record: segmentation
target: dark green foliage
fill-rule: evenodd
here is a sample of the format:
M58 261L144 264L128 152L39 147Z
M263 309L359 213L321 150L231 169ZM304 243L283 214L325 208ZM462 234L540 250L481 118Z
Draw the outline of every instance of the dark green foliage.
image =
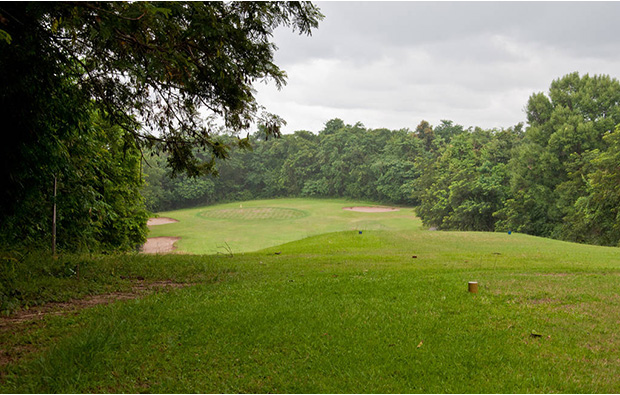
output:
M527 105L528 126L524 134L520 126L502 131L466 131L445 120L435 131L425 121L418 126L416 135L425 143L428 152L418 159L423 173L415 182L415 194L420 202L418 212L425 224L443 229L513 231L574 241L616 246L620 240L618 233L617 188L614 183L618 176L617 140L613 131L620 122L620 85L618 81L607 76L584 76L574 73L552 82L548 97L543 92L532 95Z
M620 122L620 82L607 76L592 76L573 73L552 82L548 96L540 93L531 96L527 108L529 126L526 131L524 144L517 149L511 163L511 197L497 215L501 219L499 227L541 236L552 237L575 241L609 245L617 245L620 240L620 235L614 235L613 229L617 228L616 212L610 207L614 201L614 184L600 181L613 179L619 171L611 165L617 148L612 132ZM601 200L603 195L608 205Z
M571 225L566 231L567 237L575 241L608 245L620 245L620 125L615 132L606 135L603 139L609 148L604 152L592 151L592 158L586 180L586 193L576 198L573 211L566 216L566 222Z
M94 251L116 249L129 250L145 241L147 215L139 190L142 184L140 172L140 153L136 148L133 140L127 140L119 128L111 126L95 113L82 130L64 134L46 146L37 146L32 155L25 156L23 164L35 156L41 163L29 163L33 170L14 173L26 187L21 189L20 200L14 203L14 213L1 218L3 247L34 246L50 246L54 176L57 180L57 221L58 247L65 250Z
M620 241L620 219L617 208L620 201L617 183L619 179L618 132L613 132L620 123L620 82L607 76L580 76L577 72L552 82L548 96L542 93L533 94L527 104L528 127L523 134L520 127L501 131L467 131L446 121L434 130L425 121L418 126L416 135L423 141L427 150L418 160L422 174L415 182L415 195L420 201L418 212L425 224L443 229L513 231L580 242L609 245L618 245Z
M507 166L512 148L520 142L520 127L499 131L488 131L477 128L473 131L456 126L462 131L449 137L449 143L445 143L444 137L437 137L431 142L436 148L436 154L419 158L424 170L421 176L415 183L415 194L420 202L417 212L426 225L443 229L490 231L495 230L496 219L493 214L502 207L508 195L508 180L509 172Z

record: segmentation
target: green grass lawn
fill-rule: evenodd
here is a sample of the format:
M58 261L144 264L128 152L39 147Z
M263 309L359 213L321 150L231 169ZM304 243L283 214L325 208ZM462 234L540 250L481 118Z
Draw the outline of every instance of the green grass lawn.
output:
M159 276L161 264L170 269L165 276L195 277L198 285L81 311L76 315L48 317L39 323L26 324L11 333L0 333L2 342L16 348L31 348L20 360L0 368L0 392L65 392L339 393L410 393L414 392L499 393L561 392L566 393L620 393L620 249L575 244L515 234L470 232L434 232L421 229L418 221L412 230L355 230L327 233L230 257L219 255L128 256L121 271L148 277ZM481 286L478 294L467 293L467 282L475 279Z
M402 208L398 212L368 213L345 211L343 207L374 205L373 203L340 199L275 199L233 203L159 213L159 216L176 218L179 223L152 226L148 237L169 236L182 237L177 244L179 251L200 254L228 253L228 247L235 253L241 253L278 245L307 237L330 232L349 230L409 230L421 228L421 222L416 217L412 208Z

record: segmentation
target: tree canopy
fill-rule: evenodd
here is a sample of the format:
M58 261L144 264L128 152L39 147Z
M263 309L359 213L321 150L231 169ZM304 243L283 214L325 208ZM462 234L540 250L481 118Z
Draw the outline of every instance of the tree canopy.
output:
M3 88L36 83L36 89L52 97L65 97L62 81L69 81L76 94L74 100L91 101L116 124L128 131L140 142L160 143L161 148L170 153L170 164L175 170L196 174L209 171L211 163L199 164L190 149L196 145L210 150L215 157L226 157L226 147L212 138L214 120L221 120L227 129L240 130L249 128L252 121L261 116L268 133L278 135L282 120L271 114L260 114L260 107L255 99L252 84L258 80L273 80L279 88L285 83L286 74L273 62L275 46L270 40L275 28L281 25L288 26L302 34L310 34L322 17L318 9L309 2L32 2L19 2L0 5L0 26L6 37L0 48L2 54ZM9 101L17 91L10 89L2 98ZM24 113L18 110L14 118L23 118Z
M346 197L391 203L416 205L416 201L412 193L412 183L419 175L414 161L424 153L423 142L408 130L367 129L360 122L350 126L338 118L327 122L324 129L318 134L302 131L284 135L280 138L266 140L260 130L248 137L254 150L233 149L229 159L218 164L219 177L205 176L190 178L185 175L173 178L165 165L167 154L155 155L152 161L152 165L144 168L146 183L143 191L148 209L160 211L224 201L296 196L311 197ZM233 139L234 136L223 134L222 139Z
M602 235L602 231L592 221L592 213L585 215L593 208L584 206L585 202L599 201L602 186L613 189L612 183L601 183L602 168L609 168L604 158L614 157L615 141L613 135L620 122L620 82L606 75L594 76L571 73L552 82L548 95L538 93L531 96L526 107L528 122L524 142L515 152L511 161L511 197L498 215L501 229L511 229L536 235L561 238L575 241L614 244L620 240L620 236ZM620 219L615 213L611 218L617 223ZM601 213L606 205L599 205Z

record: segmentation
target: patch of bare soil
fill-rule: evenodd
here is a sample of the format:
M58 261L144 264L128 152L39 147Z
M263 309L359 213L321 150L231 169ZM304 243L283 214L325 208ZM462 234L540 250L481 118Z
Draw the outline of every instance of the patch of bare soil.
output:
M167 291L194 285L193 283L179 283L167 280L148 283L139 279L138 282L132 286L132 290L127 292L116 292L91 296L81 299L74 299L67 302L53 302L40 306L32 307L27 310L21 310L7 317L0 317L0 330L4 330L7 327L24 322L43 318L49 315L62 315L74 311L102 304L107 304L116 301L134 299L158 291Z
M107 304L118 301L134 299L156 292L165 292L189 286L196 285L193 283L179 283L167 280L163 281L147 282L139 279L132 287L131 291L123 292L116 292L91 296L81 299L74 299L67 302L58 302L48 303L42 306L33 307L27 310L21 310L7 317L0 317L0 331L5 332L15 332L25 330L38 322L48 316L66 315L72 313L76 313L83 309L103 304ZM29 344L15 345L9 347L7 350L7 344L0 344L0 367L13 362L28 354L38 351L36 347Z
M380 212L391 212L398 211L401 209L393 207L371 206L357 206L355 207L343 207L343 210L361 212L373 213Z
M555 303L557 302L553 299L549 298L544 298L540 299L528 299L526 303L535 305L542 304L548 304Z
M180 222L177 220L172 218L164 217L159 217L157 218L149 218L147 222L147 226L163 225L164 224L175 223Z
M178 237L154 237L152 238L148 238L146 242L143 246L141 250L142 253L153 254L169 253L175 251L176 247L175 243L182 238Z

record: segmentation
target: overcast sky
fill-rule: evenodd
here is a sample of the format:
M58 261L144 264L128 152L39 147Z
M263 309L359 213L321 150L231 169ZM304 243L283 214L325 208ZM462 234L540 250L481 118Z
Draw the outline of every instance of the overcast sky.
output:
M435 126L444 118L467 127L506 128L526 120L524 108L530 95L536 92L546 92L553 80L575 71L581 74L606 74L620 79L620 2L315 2L326 17L310 38L280 27L273 38L279 48L275 56L276 63L288 74L288 84L279 92L272 83L256 85L258 102L289 122L283 130L287 134L297 130L320 131L328 120L339 117L350 125L360 121L368 128L414 129L423 119Z

